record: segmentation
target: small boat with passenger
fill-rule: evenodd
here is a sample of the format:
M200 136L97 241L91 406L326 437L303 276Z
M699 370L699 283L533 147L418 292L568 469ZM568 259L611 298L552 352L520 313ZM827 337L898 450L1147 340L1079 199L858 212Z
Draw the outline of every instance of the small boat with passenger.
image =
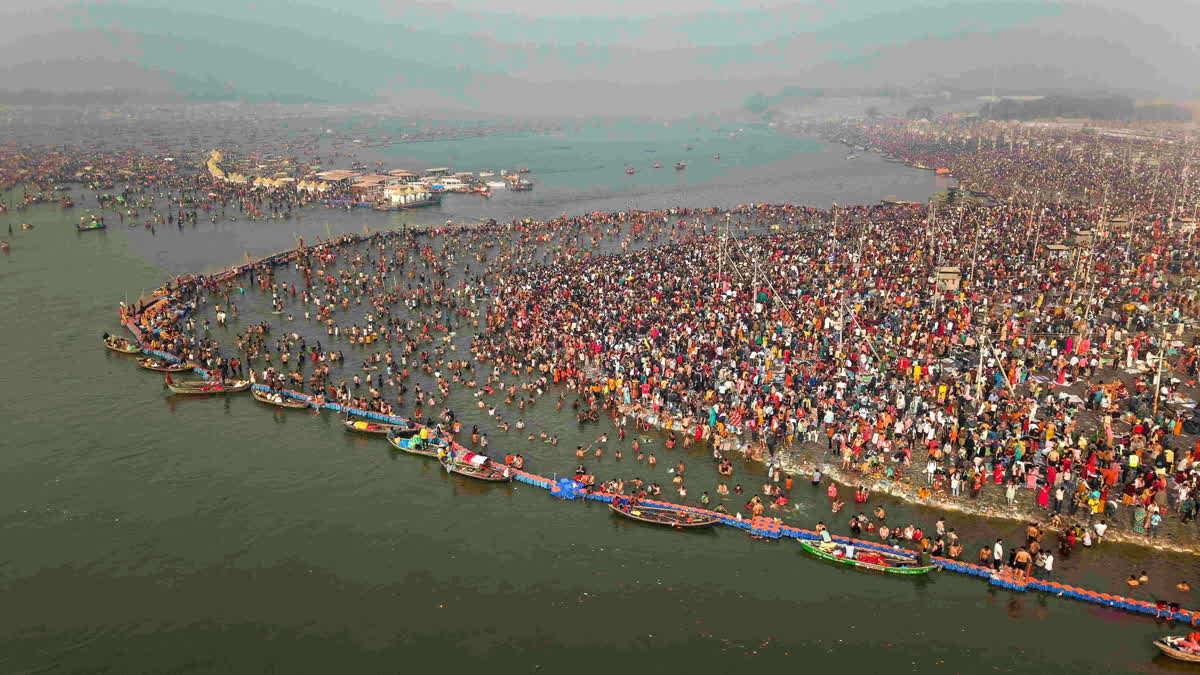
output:
M385 435L394 430L398 430L414 429L410 424L395 424L375 422L369 420L357 419L347 419L342 422L346 432Z
M173 380L168 372L165 377L166 386L172 393L184 395L205 395L241 392L250 388L252 384L250 380L240 380L212 381L200 380L178 381Z
M467 450L462 456L456 456L451 453L443 453L439 455L439 461L448 473L453 473L488 482L511 482L511 473L507 466L500 468L492 463L487 457Z
M1193 632L1186 636L1165 636L1153 641L1154 645L1167 656L1178 660L1195 663L1200 663L1200 633Z
M292 398L284 395L278 391L271 391L265 392L257 390L252 390L252 396L260 402L284 408L299 409L311 407L308 401L300 399Z
M142 352L141 347L135 343L124 337L110 335L105 333L103 337L103 345L112 351L124 354L137 354Z
M883 552L875 550L860 549L856 546L830 541L819 542L801 540L800 544L805 550L821 559L863 569L891 574L912 575L926 574L938 568L934 565L921 563L916 556L898 550L894 552Z
M168 361L160 357L146 357L135 359L139 366L146 369L159 372L174 373L184 372L192 370L193 366L189 363Z
M449 444L445 439L439 438L428 433L426 438L421 438L422 427L412 427L405 429L393 429L386 433L387 440L394 448L410 453L430 457L437 457L440 450L447 448Z
M666 507L644 504L635 499L615 500L610 505L610 509L616 514L629 519L652 524L668 526L678 528L698 528L711 526L718 522L714 515L674 509Z

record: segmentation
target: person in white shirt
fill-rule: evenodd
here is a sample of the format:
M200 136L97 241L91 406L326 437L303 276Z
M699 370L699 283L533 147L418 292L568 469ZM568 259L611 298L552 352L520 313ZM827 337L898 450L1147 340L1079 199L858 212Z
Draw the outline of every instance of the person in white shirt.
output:
M1093 526L1096 533L1096 542L1099 543L1103 538L1106 532L1108 526L1103 520Z
M1044 553L1043 567L1045 571L1045 576L1046 580L1053 580L1053 573L1054 555L1047 549Z
M1003 548L1001 540L998 538L995 543L993 549L993 566L995 570L999 570L1003 560Z

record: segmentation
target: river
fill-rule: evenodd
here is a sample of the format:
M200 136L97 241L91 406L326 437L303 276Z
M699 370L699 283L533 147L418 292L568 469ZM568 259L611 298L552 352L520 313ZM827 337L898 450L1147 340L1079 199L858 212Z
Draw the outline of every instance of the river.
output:
M6 429L0 453L0 530L5 534L0 586L7 609L0 618L0 669L4 672L391 672L416 667L503 672L589 672L626 667L713 672L789 668L915 672L1012 671L1093 672L1100 669L1166 673L1187 667L1157 655L1149 640L1175 630L1139 616L1033 593L998 592L977 580L943 573L920 579L884 578L837 568L805 556L794 542L760 543L733 529L694 533L664 531L614 518L602 503L562 502L526 485L490 486L443 474L431 460L394 454L382 440L347 435L334 415L267 409L246 395L188 401L167 396L158 377L99 345L101 331L117 331L117 303L185 272L215 270L325 234L448 219L533 217L632 207L808 201L814 205L924 198L936 187L934 176L869 157L845 160L846 149L761 128L731 140L723 128L697 137L687 171L674 173L669 166L686 151L645 153L633 178L621 173L635 148L652 143L637 136L604 155L603 130L525 142L494 138L409 144L382 150L396 161L499 169L502 155L531 168L535 191L482 198L451 195L440 208L401 214L311 208L297 221L207 223L77 234L72 227L84 208L36 207L7 217L36 227L12 236L13 250L0 258L6 358L0 376ZM1148 549L1115 546L1060 561L1060 579L1112 593L1129 572L1148 569L1156 589L1194 572L1194 558L1152 554ZM610 423L582 428L547 401L523 412L533 427L561 435L557 448L493 432L493 448L522 451L535 473L573 471L575 444L592 442ZM827 499L800 483L787 522L809 528L828 515ZM964 559L996 535L1015 538L1020 526L1010 522L954 522L967 544ZM911 519L930 526L934 512L886 502L891 523ZM466 426L488 421L462 390L450 398ZM606 457L597 461L599 475L649 473ZM738 463L735 478L753 492L763 467ZM661 459L657 480L669 487L668 460L659 434L648 434ZM561 170L560 145L593 157ZM651 155L663 162L662 177L646 178ZM263 303L248 295L243 322ZM528 148L525 156L504 155L509 144ZM688 466L704 467L705 456L695 450Z

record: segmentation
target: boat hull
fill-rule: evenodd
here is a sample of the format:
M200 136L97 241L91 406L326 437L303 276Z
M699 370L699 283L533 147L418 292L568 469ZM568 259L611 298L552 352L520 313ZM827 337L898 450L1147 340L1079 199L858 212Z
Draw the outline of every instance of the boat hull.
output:
M370 422L363 420L346 420L342 423L346 431L354 433L385 435L395 430L406 430L412 428L404 425Z
M249 381L242 381L232 384L223 386L208 382L183 385L176 383L167 384L168 389L174 394L185 395L207 395L233 393L244 391L250 388L251 384Z
M1181 638L1169 636L1152 641L1155 646L1166 655L1177 660L1194 663L1200 663L1200 653L1192 653L1184 651L1172 644L1173 641L1180 640Z
M142 352L141 348L128 343L124 347L105 341L104 346L113 352L124 354L138 354Z
M439 448L443 448L447 446L444 441L436 441L431 442L427 439L420 447L415 448L410 445L411 437L400 437L389 433L387 439L390 445L398 450L412 454L428 457L437 457Z
M625 503L615 501L610 504L610 510L618 515L631 520L655 525L686 529L711 527L717 523L717 518L685 511L681 511L639 504L627 508Z
M905 566L896 566L888 564L878 564L857 559L849 559L833 555L811 542L801 540L800 545L808 552L821 559L854 568L899 575L919 575L926 574L937 568L933 565L923 566L919 565ZM863 550L862 552L876 553L875 551Z
M310 407L308 402L298 399L284 397L279 401L273 400L268 394L254 389L252 392L253 397L260 402L282 408L295 409L302 409Z
M157 372L176 373L184 372L192 370L193 366L185 363L171 364L164 364L152 359L138 359L137 362L139 366L145 369Z
M449 472L460 475L487 482L507 482L511 481L511 476L505 476L503 470L494 468L488 465L480 466L457 462L448 465L446 461L442 461L442 465L447 468Z

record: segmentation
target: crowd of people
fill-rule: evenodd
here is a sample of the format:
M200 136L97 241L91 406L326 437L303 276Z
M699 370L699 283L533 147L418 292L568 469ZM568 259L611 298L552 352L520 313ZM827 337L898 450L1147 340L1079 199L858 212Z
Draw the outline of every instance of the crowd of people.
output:
M184 280L171 289L190 309L235 316L246 292L268 297L274 320L245 325L223 352L206 321L157 314L157 346L233 376L250 369L258 381L319 393L326 400L452 426L451 390L469 391L495 433L522 431L532 441L556 445L557 435L526 430L523 411L550 396L582 422L611 420L613 432L576 448L576 460L627 452L637 471L661 472L649 444L657 437L666 449L705 445L715 471L701 472L668 461L669 478L600 477L578 460L576 474L587 487L679 499L751 515L787 513L794 478L783 456L807 456L835 514L843 513L849 530L958 558L964 546L943 527L896 526L849 511L826 476L834 471L915 486L916 497L1023 503L1042 514L1022 547L1008 549L1030 568L1053 571L1053 554L1104 537L1097 527L1130 529L1149 538L1196 517L1200 459L1192 413L1196 374L1197 260L1174 193L1190 194L1182 149L1090 135L1025 132L1014 146L963 141L982 130L945 125L930 135L893 123L844 125L830 131L914 163L944 166L989 196L927 207L907 204L821 208L787 204L609 213L349 236L303 247L276 261L245 268L233 277ZM738 452L769 462L763 488L745 488L731 475ZM456 351L455 332L474 333L467 353ZM1133 171L1106 157L1144 155ZM1058 547L1041 545L1045 529L1058 531ZM1146 184L1149 165L1162 177L1162 188ZM859 486L852 498L865 505L870 490ZM477 429L465 443L487 443Z

